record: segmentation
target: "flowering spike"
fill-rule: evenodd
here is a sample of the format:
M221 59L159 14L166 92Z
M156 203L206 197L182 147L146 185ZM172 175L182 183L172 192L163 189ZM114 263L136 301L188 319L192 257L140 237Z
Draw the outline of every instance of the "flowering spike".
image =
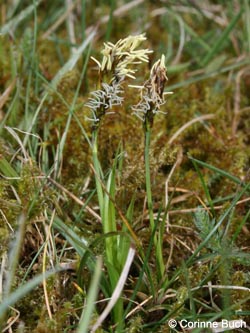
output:
M160 112L160 107L165 104L164 95L167 93L164 93L164 89L166 82L168 79L166 73L165 61L165 57L163 54L160 59L153 65L151 70L149 79L145 82L141 89L141 98L140 102L136 105L132 107L134 113L138 118L143 120L145 130L147 130L153 126L153 120L156 113ZM135 88L139 88L137 85Z
M146 38L144 34L142 34L135 36L129 36L125 39L121 39L115 44L110 42L104 43L104 47L101 52L103 56L102 61L100 62L94 58L92 58L98 65L100 73L100 80L99 89L92 93L86 106L92 110L94 126L97 129L102 118L107 112L107 110L112 108L113 106L122 104L124 98L120 95L123 93L122 84L126 77L128 78L135 79L134 73L137 71L132 67L143 62L148 62L148 55L153 51L146 49L137 49L138 47ZM104 81L107 76L109 77L108 83Z

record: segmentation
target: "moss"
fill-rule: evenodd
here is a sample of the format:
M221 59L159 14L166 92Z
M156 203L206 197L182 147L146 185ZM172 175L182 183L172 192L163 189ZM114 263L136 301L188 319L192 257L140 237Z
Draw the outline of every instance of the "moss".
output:
M0 35L0 86L2 91L4 91L7 87L13 77L12 78L11 71L12 73L11 67L12 63L9 61L12 57L12 53L13 41L10 40L10 38L4 35Z
M250 305L249 295L249 291L247 290L242 290L239 288L237 289L238 285L240 287L244 287L249 284L249 276L247 272L241 271L237 271L237 270L233 273L232 278L232 285L235 286L235 289L232 289L231 294L231 298L235 307L235 310L241 311L248 310ZM247 320L245 319L243 318L243 320Z
M7 226L5 226L0 228L0 255L3 257L6 253L8 249L9 242L10 236L10 231L9 231Z
M133 317L130 321L129 319L128 326L126 329L126 333L138 333L142 332L142 328L143 320L141 316L137 316Z
M17 217L20 215L22 208L18 200L12 187L14 182L2 178L0 181L0 201L1 205L0 220L0 241L1 239L0 246L0 256L7 252L8 246L11 238L17 226ZM2 145L1 149L3 154L7 157L6 149ZM1 151L0 153L0 159L1 157Z

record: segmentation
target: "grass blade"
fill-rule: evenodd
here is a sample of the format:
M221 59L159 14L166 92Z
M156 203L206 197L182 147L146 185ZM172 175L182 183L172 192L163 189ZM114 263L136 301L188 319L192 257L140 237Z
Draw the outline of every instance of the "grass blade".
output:
M11 30L13 34L13 32L21 22L29 16L36 8L41 2L41 0L37 0L39 1L34 1L34 3L30 5L25 9L18 14L17 16L12 19L7 23L0 29L0 34L6 34L10 32Z
M52 86L55 87L56 87L57 84L64 75L71 70L72 70L84 51L91 42L95 36L96 34L96 30L93 30L89 35L74 53L66 63L58 72L52 81Z
M204 162L196 159L189 155L189 159L194 162L212 171L214 171L227 178L231 180L236 183L236 184L241 185L243 184L242 180L237 177L234 176L223 170L211 165Z
M16 178L19 177L19 176L15 170L6 159L2 156L0 158L0 172L6 177Z
M71 244L81 257L84 255L87 242L87 241L80 237L70 228L64 223L63 223L59 217L55 217L54 221L53 222L53 227L57 229L70 244Z
M127 260L124 266L123 270L117 283L116 287L110 300L106 307L94 325L91 330L91 333L93 333L97 330L108 315L116 303L119 298L127 278L129 271L130 268L134 258L135 252L135 250L133 246L131 246L127 257Z
M86 307L83 312L77 331L77 333L87 333L89 325L92 315L99 288L98 287L101 275L102 269L102 261L100 257L97 260L93 278L90 287L87 297L87 302Z
M244 1L245 11L245 20L246 28L247 44L247 52L250 53L250 10L249 1L247 0Z
M233 29L240 18L243 12L243 9L241 9L238 14L234 17L230 23L217 40L214 45L210 52L207 53L207 54L201 63L201 67L205 67L210 61L221 49L223 45L227 39L230 33Z
M191 85L191 84L207 79L217 76L220 74L226 73L232 70L235 70L243 66L248 65L250 64L250 62L249 58L247 58L242 61L240 61L224 67L224 68L208 73L207 73L200 75L194 76L189 79L179 82L175 84L169 85L166 91L171 91L175 89L180 88ZM169 71L171 71L171 67L170 66Z
M192 160L193 164L198 175L201 181L202 186L204 190L207 200L212 211L213 216L215 216L215 214L214 205L210 194L209 189L201 172L198 166L196 161L194 160Z
M1 325L5 314L9 307L13 305L41 283L42 283L45 277L46 279L58 272L62 269L59 269L55 270L47 271L44 275L44 273L40 274L27 282L26 284L22 285L8 296L8 298L4 299L2 303L0 305L0 327Z

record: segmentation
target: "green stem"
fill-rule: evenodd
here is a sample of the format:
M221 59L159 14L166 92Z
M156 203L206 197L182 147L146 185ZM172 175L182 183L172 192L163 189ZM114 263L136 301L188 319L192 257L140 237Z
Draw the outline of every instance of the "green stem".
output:
M146 190L148 207L151 231L152 233L155 227L155 224L153 212L153 204L151 187L150 166L150 153L149 155L150 147L150 142L151 132L149 126L146 126L145 137L145 156L144 154L145 162L146 186ZM165 269L163 258L162 247L162 237L160 237L160 235L156 233L154 237L154 243L156 250L156 255L157 267L160 279L163 277Z
M99 179L102 179L102 172L100 164L98 158L98 145L97 141L98 135L98 130L94 130L92 134L92 147L93 161L95 172L95 177L97 193L100 210L100 214L103 222L103 205L104 203L103 190L100 182Z
M146 185L147 201L148 205L149 215L151 230L152 232L154 229L154 225L153 206L152 196L151 187L150 168L150 158L149 154L150 146L150 137L151 135L150 130L146 130L145 135L145 165L146 181Z

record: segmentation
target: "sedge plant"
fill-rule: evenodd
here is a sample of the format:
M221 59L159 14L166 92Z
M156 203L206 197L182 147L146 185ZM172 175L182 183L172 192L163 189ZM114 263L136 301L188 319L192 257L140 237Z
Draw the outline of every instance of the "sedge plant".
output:
M99 70L99 77L97 86L97 90L91 93L92 95L87 104L91 111L92 115L91 119L92 123L92 153L98 202L100 208L100 212L105 240L105 250L106 258L105 262L110 282L111 290L111 294L115 289L121 273L126 261L130 245L128 238L118 234L116 218L116 212L115 199L116 187L115 180L117 167L120 154L117 154L110 172L106 180L98 157L98 133L102 120L111 110L113 106L119 106L123 104L124 83L127 78L134 78L135 71L134 66L144 62L148 62L148 56L152 51L145 49L136 49L146 38L143 34L135 36L130 36L124 39L120 40L115 44L109 42L104 44L104 48L102 52L103 58L101 63L93 57L92 59L97 63ZM123 330L123 309L123 301L120 297L113 308L113 317L114 321L117 325L117 332ZM127 213L128 218L132 216L133 204L133 199ZM123 225L122 232L128 232L127 225Z
M116 220L116 212L117 208L114 202L116 189L115 179L119 156L119 154L117 154L110 172L106 180L98 156L98 133L102 120L107 114L111 112L113 106L121 106L124 102L124 85L127 78L135 79L135 71L134 66L144 62L148 62L148 56L152 51L145 49L137 49L141 42L146 39L144 35L131 36L119 41L115 44L109 43L104 44L104 48L102 52L103 58L101 63L93 57L92 59L97 63L99 70L99 77L96 91L92 92L87 105L90 109L92 114L91 120L93 125L92 136L92 152L97 194L105 241L106 264L112 292L115 288L122 270L125 263L130 245L127 238L119 235ZM132 107L133 112L143 121L143 125L145 138L145 149L144 153L146 182L146 191L150 225L156 251L157 272L160 281L164 276L165 268L162 250L164 225L162 224L158 231L155 232L156 224L154 220L152 191L151 188L150 165L150 137L155 115L160 112L160 107L165 103L164 96L165 94L164 89L167 80L165 62L165 58L163 55L160 60L156 61L151 70L149 79L141 86L132 86L140 89L140 100L138 104ZM123 300L120 298L114 307L113 312L114 320L117 324L117 331L122 330L124 318L123 315ZM133 202L132 201L127 214L131 220L132 212ZM121 231L126 232L131 231L126 223Z
M144 157L145 165L146 189L149 218L151 230L153 232L155 225L153 210L153 202L151 186L150 167L150 150L151 132L153 125L155 115L160 112L160 108L165 102L164 95L173 93L171 92L164 92L165 85L167 80L165 62L165 57L163 54L161 58L155 62L151 70L149 79L145 82L143 86L133 86L131 87L139 88L141 92L140 100L138 104L132 107L134 114L142 120L143 124L145 139ZM157 271L159 279L160 280L164 277L165 268L162 251L163 241L164 224L163 222L158 231L154 237L154 243L156 250Z

